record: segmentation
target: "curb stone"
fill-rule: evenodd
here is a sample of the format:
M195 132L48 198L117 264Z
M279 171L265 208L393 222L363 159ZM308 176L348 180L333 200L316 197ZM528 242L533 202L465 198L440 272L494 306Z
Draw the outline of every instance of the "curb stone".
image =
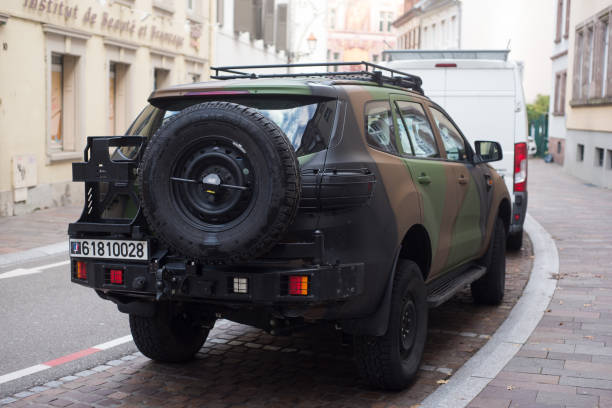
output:
M68 241L63 241L57 243L18 252L0 255L0 267L5 267L26 262L34 261L49 256L61 254L63 253L68 254Z

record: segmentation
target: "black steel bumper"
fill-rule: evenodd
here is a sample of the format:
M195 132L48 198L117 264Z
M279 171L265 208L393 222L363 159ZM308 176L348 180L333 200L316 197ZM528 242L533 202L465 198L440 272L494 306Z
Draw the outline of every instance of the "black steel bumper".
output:
M283 304L312 304L344 300L363 294L364 278L364 263L291 267L266 264L231 266L204 266L181 262L167 263L162 266L155 263L134 263L72 258L71 267L71 281L110 294L138 298L152 298L168 300L198 301L207 303L236 304L245 303L266 305ZM307 294L302 295L289 294L289 281L291 276L307 276ZM87 277L80 280L77 276L76 261L86 262ZM111 283L111 270L122 270L122 284Z
M527 200L528 196L527 192L514 192L515 200L513 206L512 213L512 217L509 234L514 234L519 233L522 231L525 218L527 210Z

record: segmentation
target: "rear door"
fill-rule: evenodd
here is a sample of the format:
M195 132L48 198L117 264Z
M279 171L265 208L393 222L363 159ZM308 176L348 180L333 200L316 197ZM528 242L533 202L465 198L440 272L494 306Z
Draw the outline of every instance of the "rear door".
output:
M398 148L406 166L409 170L414 183L419 193L423 224L429 235L432 249L432 263L428 279L434 278L444 272L451 249L452 225L456 217L457 207L455 203L456 188L455 175L452 169L441 155L441 148L438 143L432 126L425 110L426 106L410 97L401 95L395 95L391 97L394 110L394 119Z

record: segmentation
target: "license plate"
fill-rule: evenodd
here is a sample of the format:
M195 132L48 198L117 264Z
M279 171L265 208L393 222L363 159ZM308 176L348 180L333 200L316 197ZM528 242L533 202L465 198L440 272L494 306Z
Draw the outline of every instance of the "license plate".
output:
M77 257L113 259L136 260L149 260L148 241L120 240L88 239L70 239L70 257Z

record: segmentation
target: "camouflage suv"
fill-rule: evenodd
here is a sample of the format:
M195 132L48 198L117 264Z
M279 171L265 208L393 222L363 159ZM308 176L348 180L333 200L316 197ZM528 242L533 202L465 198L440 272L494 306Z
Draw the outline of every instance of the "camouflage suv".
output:
M200 349L216 319L223 318L251 325L282 335L313 323L330 322L353 338L357 364L364 377L377 388L400 389L408 385L417 372L426 340L428 308L441 304L469 283L476 303L498 304L504 295L505 245L510 215L510 199L504 183L488 162L502 159L498 142L476 142L474 151L451 118L421 92L421 78L368 63L323 64L311 74L266 74L265 67L217 67L216 81L177 86L153 92L146 107L123 136L89 137L84 162L73 164L73 180L85 183L86 204L80 219L69 226L72 281L95 289L99 296L112 301L128 315L134 341L143 354L160 362L188 361ZM341 71L320 72L333 65Z

